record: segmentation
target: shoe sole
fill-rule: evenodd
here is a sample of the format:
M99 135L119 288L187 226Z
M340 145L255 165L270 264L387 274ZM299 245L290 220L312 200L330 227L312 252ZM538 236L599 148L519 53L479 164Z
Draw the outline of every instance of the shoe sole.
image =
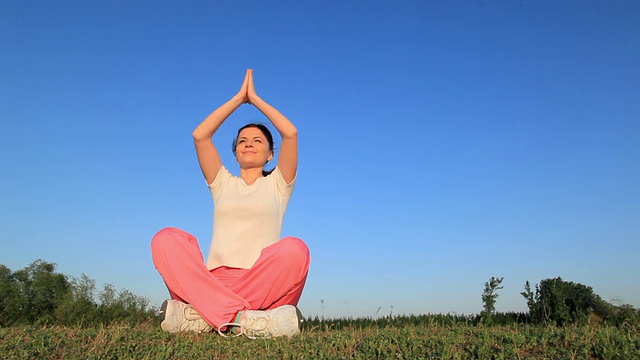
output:
M159 314L160 313L162 321L164 321L166 317L166 311L168 304L168 300L166 300L162 303Z
M174 324L169 324L168 320L167 319L167 309L169 305L169 300L165 300L162 304L160 310L161 319L161 323L160 326L162 330L167 332L174 333L179 332L179 329L175 329Z
M301 330L303 326L304 320L303 316L301 312L297 306L295 306L298 323L298 329Z

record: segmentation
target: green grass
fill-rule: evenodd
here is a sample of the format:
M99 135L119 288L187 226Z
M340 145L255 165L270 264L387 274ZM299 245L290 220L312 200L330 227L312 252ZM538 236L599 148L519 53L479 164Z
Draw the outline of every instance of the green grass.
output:
M301 336L291 339L284 338L270 339L224 338L216 334L171 334L162 332L156 323L147 323L132 327L128 325L99 327L19 326L0 329L0 357L12 359L200 359L373 359L640 359L640 328L633 326L614 327L606 325L571 327L552 327L529 325L518 325L485 327L462 323L443 324L428 316L386 318L378 320L367 319L309 320Z

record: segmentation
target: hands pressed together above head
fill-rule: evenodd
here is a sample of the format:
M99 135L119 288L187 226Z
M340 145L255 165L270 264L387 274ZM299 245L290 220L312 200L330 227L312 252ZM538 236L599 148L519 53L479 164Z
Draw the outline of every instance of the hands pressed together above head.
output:
M253 78L253 69L247 69L243 83L240 90L235 96L235 98L240 100L244 103L255 105L255 101L259 99L255 89Z

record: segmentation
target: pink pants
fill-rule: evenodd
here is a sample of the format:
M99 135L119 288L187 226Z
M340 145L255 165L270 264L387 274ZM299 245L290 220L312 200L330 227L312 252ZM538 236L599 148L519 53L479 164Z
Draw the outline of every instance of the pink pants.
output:
M288 304L297 305L303 290L309 268L310 260L308 248L302 240L292 237L286 237L262 250L260 257L250 269L231 268L223 266L208 271L196 238L187 232L174 228L164 228L153 237L151 247L154 264L168 287L171 298L191 304L209 324L216 328L223 324L233 320L238 311L249 309L254 310L267 310Z

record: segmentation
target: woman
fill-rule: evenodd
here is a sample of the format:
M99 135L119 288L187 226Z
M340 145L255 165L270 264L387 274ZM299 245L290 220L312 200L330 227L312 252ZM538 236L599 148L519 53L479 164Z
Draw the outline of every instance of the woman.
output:
M213 238L209 254L205 263L196 238L180 229L166 228L157 233L152 240L152 253L154 264L168 287L171 299L164 302L161 309L163 330L172 332L185 331L209 331L216 328L219 333L244 334L250 337L294 336L299 334L302 316L296 306L301 295L307 276L310 259L308 249L300 239L292 237L280 238L283 217L295 183L298 157L297 130L289 120L257 95L254 87L252 70L248 69L241 88L233 98L211 113L192 133L200 166L214 200ZM233 176L222 164L212 137L225 120L239 107L246 103L253 105L265 115L281 135L282 142L275 168L268 173L263 167L274 158L273 139L265 125L249 124L238 131L233 150L240 168L240 177Z

